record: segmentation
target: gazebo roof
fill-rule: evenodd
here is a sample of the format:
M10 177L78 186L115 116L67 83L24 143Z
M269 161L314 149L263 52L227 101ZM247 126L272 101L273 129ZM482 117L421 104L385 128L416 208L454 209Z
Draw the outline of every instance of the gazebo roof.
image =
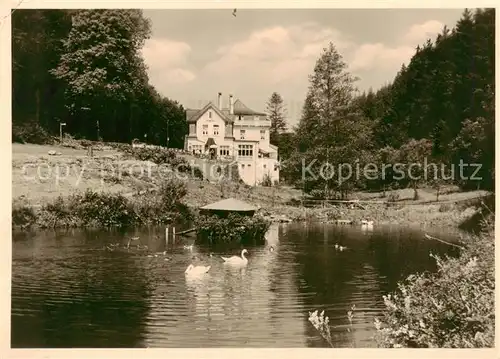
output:
M243 212L256 211L257 208L249 204L238 200L233 198L229 198L204 206L199 209L206 210L217 210L222 211Z

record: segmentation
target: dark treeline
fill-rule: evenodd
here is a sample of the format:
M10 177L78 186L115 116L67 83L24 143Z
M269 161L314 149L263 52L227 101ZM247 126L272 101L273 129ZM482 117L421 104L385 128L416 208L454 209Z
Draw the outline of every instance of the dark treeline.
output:
M145 65L140 52L151 31L151 26L140 10L17 10L12 15L13 133L19 128L30 129L40 128L53 135L59 134L59 122L66 123L65 131L78 138L120 142L129 142L135 138L149 143L165 145L169 136L169 147L182 147L187 130L183 107L176 102L162 96L149 84Z
M287 144L295 143L293 152L288 145L282 173L286 179L310 192L346 194L354 188L378 190L412 185L417 195L417 186L424 183L438 188L445 183L454 183L465 189L494 189L494 132L495 111L494 107L495 79L495 9L478 9L473 12L469 10L464 11L461 18L453 29L444 28L437 38L418 46L409 64L403 66L391 84L380 89L355 96L355 79L346 70L347 66L332 44L323 51L310 78L310 86L303 110L303 115L295 131L296 141L286 140ZM385 164L403 163L405 167L411 163L423 163L424 158L435 164L444 164L443 176L429 176L427 181L407 178L395 180L391 170L385 170L385 178L372 179L352 177L339 182L337 165L342 163L359 164L362 169L366 163ZM331 180L308 178L304 181L302 176L303 160L308 164L317 159L317 164L310 166L314 174L319 174L320 166L326 162L333 165L335 172ZM483 179L478 181L470 178L476 170L474 166L463 167L462 178L458 165L461 161L467 164L481 164L481 170L474 175ZM454 163L455 173L451 173ZM381 165L377 170L380 176Z

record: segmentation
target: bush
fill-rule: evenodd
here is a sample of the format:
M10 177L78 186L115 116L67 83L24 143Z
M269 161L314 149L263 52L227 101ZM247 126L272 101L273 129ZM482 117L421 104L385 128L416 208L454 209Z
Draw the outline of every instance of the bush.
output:
M21 205L23 206L13 206L12 213L12 222L13 226L19 227L23 229L33 226L36 222L36 215L33 209L29 206Z
M19 143L44 144L53 144L53 139L48 132L37 123L28 123L20 125L12 125L12 143Z
M494 343L494 324L495 316L494 297L495 293L494 262L494 234L491 226L488 232L473 240L458 258L440 258L435 255L439 272L431 274L426 273L409 276L405 282L400 284L397 292L384 297L386 312L383 320L376 319L375 324L377 328L379 345L383 347L446 348L465 348L492 347Z
M120 194L111 194L95 192L89 190L83 194L79 194L66 198L59 197L52 203L42 206L37 214L30 206L19 205L12 208L12 226L23 228L34 225L44 228L77 227L121 227L168 223L175 219L191 219L192 215L188 207L181 202L182 198L186 195L186 187L181 181L169 180L162 185L157 193L151 193L140 196L138 200L130 200Z
M157 147L158 148L134 148L129 145L119 148L122 151L132 158L142 161L150 161L158 165L168 165L182 173L191 173L193 177L203 179L203 172L197 167L193 167L183 158L178 156L174 150Z
M240 176L239 170L238 163L231 163L223 167L223 177L235 183L242 183L242 180Z
M58 197L54 202L43 206L42 207L37 220L41 227L46 228L69 227L76 227L80 225L81 219L79 215L72 204L72 201L76 201L76 197L71 197L65 201L62 197Z
M82 196L76 196L70 204L70 208L75 210L77 214L84 226L111 227L116 226L120 227L136 224L135 213L131 204L125 197L119 194L111 194L88 191Z
M264 236L270 226L270 222L260 217L253 217L241 216L237 214L232 214L225 218L220 218L216 216L199 216L196 220L196 225L198 237L197 241L213 245L219 243L258 244L263 244L265 240Z
M272 180L269 174L266 174L263 179L261 183L262 186L267 187L272 187L273 183L272 184Z
M142 196L136 204L136 211L137 221L143 224L155 224L168 223L175 219L176 220L181 219L188 220L192 218L192 214L188 207L181 202L183 198L187 193L186 185L182 182L174 179L170 179L163 183L157 192L148 196Z

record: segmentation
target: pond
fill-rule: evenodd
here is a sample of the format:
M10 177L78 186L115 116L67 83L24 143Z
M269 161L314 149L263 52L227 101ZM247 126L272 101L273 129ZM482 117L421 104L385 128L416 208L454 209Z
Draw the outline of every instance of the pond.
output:
M375 226L374 231L364 231L360 228L317 224L286 224L272 226L267 235L268 246L249 248L248 265L245 270L232 270L223 265L220 255L239 255L238 251L230 250L211 253L208 248L184 248L191 240L178 237L176 243L165 243L164 228L137 229L128 233L84 231L21 233L13 234L11 347L16 348L96 348L245 347L324 347L325 343L308 321L308 312L318 309L330 317L336 347L375 347L373 319L382 312L383 305L382 296L395 289L398 281L412 273L435 269L435 262L428 254L453 254L454 248L441 243L424 239L423 233L413 229ZM186 281L184 271L190 263L212 265L209 273L199 281ZM129 238L137 236L153 253L133 249L105 250L115 243L127 244ZM347 316L352 304L356 307L351 329ZM337 250L335 244L348 247L343 251Z

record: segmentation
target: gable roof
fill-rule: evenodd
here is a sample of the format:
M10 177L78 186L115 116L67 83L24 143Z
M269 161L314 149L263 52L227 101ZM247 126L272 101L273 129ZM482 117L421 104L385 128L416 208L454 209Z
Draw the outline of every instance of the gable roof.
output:
M228 108L220 109L211 102L210 102L201 109L186 109L186 119L188 123L194 123L209 109L214 110L223 120L228 122L233 123L235 116L243 115L266 116L268 114L256 111L255 111L246 106L241 100L237 99L234 103L234 113L235 114L231 115Z
M267 114L255 111L247 107L242 101L238 99L234 103L234 114L237 115L260 115L264 116Z
M186 112L186 119L188 123L196 123L196 122L208 109L212 109L214 111L225 121L229 122L233 122L233 119L228 116L227 116L220 110L211 102L210 102L202 108L198 110L194 109L187 109Z
M229 198L204 206L199 209L206 210L218 210L229 211L240 212L255 211L258 209L251 205L239 200L233 198Z

